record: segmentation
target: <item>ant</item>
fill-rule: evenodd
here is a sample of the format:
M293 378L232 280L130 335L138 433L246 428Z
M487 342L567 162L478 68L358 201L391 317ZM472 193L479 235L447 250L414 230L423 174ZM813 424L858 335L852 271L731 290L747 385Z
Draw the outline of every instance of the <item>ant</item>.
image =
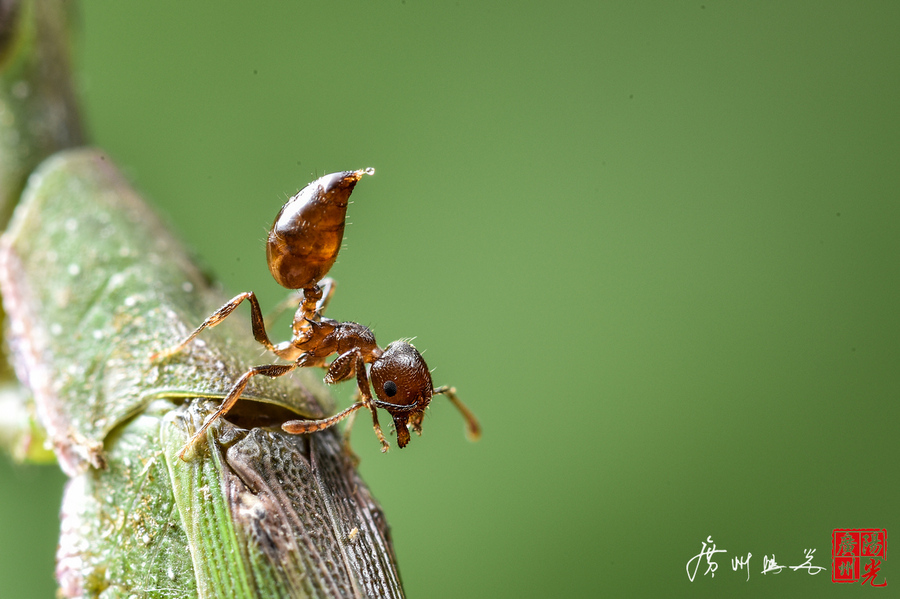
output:
M378 420L377 407L386 410L392 417L399 447L404 448L410 440L409 428L420 435L424 413L434 395L445 395L465 418L469 439L478 440L481 428L475 417L456 396L454 388L445 386L434 388L430 371L420 353L407 341L395 341L383 349L378 346L371 329L354 322L342 322L322 317L334 289L334 280L325 277L335 261L341 246L349 197L361 176L374 174L374 168L325 175L306 186L284 204L268 234L266 251L269 270L282 287L302 290L298 308L293 319L291 340L274 345L269 339L258 300L253 292L241 293L222 306L181 342L150 357L151 361L163 360L181 351L206 328L216 326L246 300L250 303L253 335L266 349L290 363L261 365L249 369L233 385L217 410L204 423L178 454L182 459L215 420L225 415L234 406L253 376L281 377L300 367L326 367L325 383L333 384L356 377L360 400L330 418L315 420L291 420L281 425L284 431L294 434L313 433L333 426L365 407L372 414L374 430L385 452L390 448ZM338 355L329 365L325 360L333 353ZM376 398L372 397L369 380L371 376Z

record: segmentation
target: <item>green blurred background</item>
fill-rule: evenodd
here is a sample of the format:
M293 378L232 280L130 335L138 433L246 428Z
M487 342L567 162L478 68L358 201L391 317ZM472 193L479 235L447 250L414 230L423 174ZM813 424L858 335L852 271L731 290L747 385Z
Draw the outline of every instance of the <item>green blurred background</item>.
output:
M409 448L382 455L370 428L359 422L353 436L364 476L387 512L409 597L671 596L845 596L852 592L823 573L760 574L764 554L787 566L802 564L806 548L816 549L813 565L829 567L832 528L877 527L898 535L900 385L900 5L889 2L642 3L328 2L190 2L116 3L88 0L80 9L79 82L94 143L107 149L230 291L253 290L271 307L285 295L265 268L263 235L283 202L317 174L373 166L354 194L330 316L371 325L381 343L414 335L439 384L453 384L483 422L483 441L467 443L459 415L439 397ZM0 458L0 597L50 597L62 477L55 468L15 467ZM709 534L722 550L717 575L688 580L685 567ZM890 544L881 574L891 587L900 583L899 549ZM730 558L752 552L750 578L732 571Z

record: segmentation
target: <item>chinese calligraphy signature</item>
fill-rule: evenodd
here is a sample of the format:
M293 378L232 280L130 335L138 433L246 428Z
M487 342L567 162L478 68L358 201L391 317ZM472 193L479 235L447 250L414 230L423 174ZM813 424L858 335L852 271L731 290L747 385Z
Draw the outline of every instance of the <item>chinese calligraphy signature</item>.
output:
M706 563L706 570L703 575L709 575L713 579L718 568L715 556L719 553L727 553L726 549L717 549L711 535L702 544L701 551L687 562L686 570L689 580L693 582L704 559ZM804 549L805 562L792 566L781 565L776 562L774 553L770 557L764 553L762 574L773 573L777 574L788 568L793 571L806 570L808 575L816 575L827 568L813 565L812 563L816 549ZM746 555L738 555L732 558L731 562L733 571L746 569L747 581L750 577L750 562L753 554L747 551Z

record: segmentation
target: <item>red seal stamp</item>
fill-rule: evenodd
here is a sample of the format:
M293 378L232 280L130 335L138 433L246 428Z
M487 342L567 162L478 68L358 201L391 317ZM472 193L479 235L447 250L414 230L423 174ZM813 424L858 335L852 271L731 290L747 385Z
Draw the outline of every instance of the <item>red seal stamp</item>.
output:
M862 585L868 583L872 586L886 586L886 581L881 576L881 583L875 583L881 568L882 560L886 559L886 549L887 533L885 529L834 529L832 535L832 581L836 583L853 583L859 581L862 573Z

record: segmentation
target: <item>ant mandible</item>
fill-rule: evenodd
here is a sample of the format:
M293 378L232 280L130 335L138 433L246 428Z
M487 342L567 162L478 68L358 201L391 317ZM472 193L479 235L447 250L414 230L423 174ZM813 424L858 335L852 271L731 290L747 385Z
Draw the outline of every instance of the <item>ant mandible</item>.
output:
M325 383L333 384L356 377L360 400L332 417L316 420L294 420L283 423L282 430L293 434L313 433L335 425L364 407L372 414L374 430L385 452L390 448L378 421L377 408L385 409L393 419L399 447L404 448L410 439L409 428L420 434L424 412L434 395L444 394L456 407L465 419L469 438L475 441L480 435L480 427L474 416L456 396L454 388L445 386L434 388L430 371L420 353L407 341L396 341L381 350L370 328L354 322L339 322L322 316L334 289L333 281L325 276L336 260L342 241L349 196L362 176L375 174L373 168L325 175L309 184L284 204L268 234L267 261L271 274L282 287L302 290L302 296L292 324L292 339L275 345L269 340L259 303L253 292L241 293L217 310L180 343L151 356L151 361L161 360L178 353L205 329L219 324L245 300L250 302L252 331L256 340L274 354L290 363L255 366L243 374L233 385L215 413L210 416L179 453L181 459L212 423L233 407L253 376L281 377L299 367L326 367ZM376 398L371 397L369 376L374 386ZM338 355L329 365L325 359L333 354ZM368 376L365 364L371 365Z

